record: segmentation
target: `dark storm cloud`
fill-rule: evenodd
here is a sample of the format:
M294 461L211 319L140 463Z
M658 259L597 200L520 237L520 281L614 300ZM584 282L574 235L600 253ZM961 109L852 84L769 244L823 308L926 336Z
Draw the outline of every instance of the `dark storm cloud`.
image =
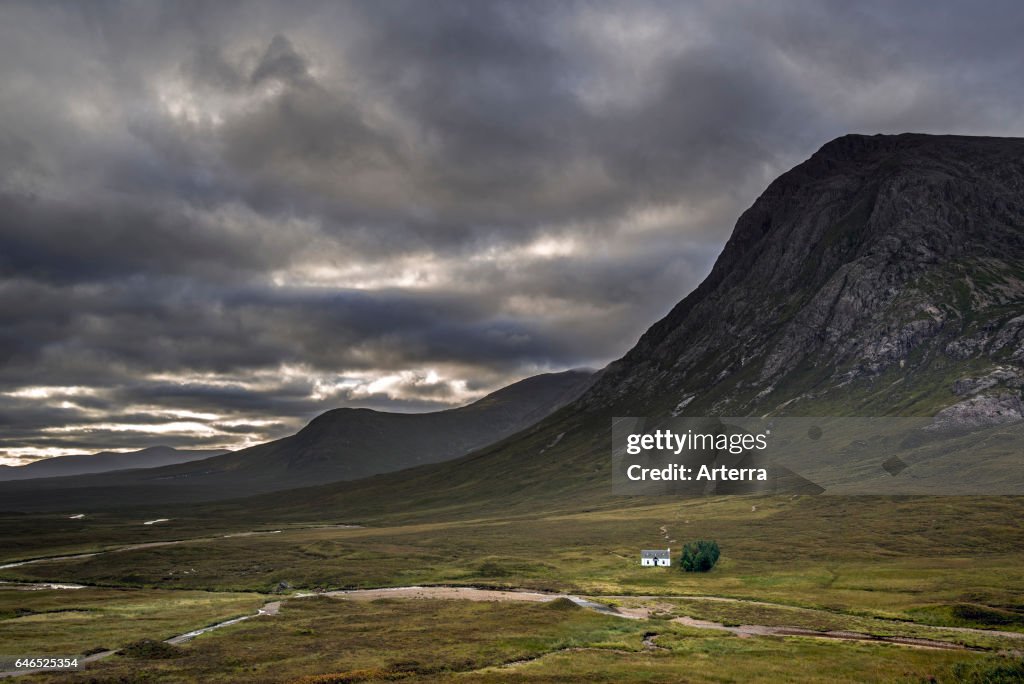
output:
M231 446L285 434L321 410L340 405L422 411L459 403L530 373L582 365L599 366L619 355L705 275L737 216L776 175L842 133L918 131L1019 136L1024 122L1024 90L1013 85L1024 66L1024 14L1014 3L478 2L198 3L4 3L0 14L0 458L153 444Z

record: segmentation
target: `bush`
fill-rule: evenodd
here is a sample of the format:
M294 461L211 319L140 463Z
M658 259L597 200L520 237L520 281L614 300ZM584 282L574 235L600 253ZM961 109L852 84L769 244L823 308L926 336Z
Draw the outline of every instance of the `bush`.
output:
M950 609L953 617L968 622L989 625L1002 625L1021 624L1024 620L1024 616L1019 615L1012 612L996 609L985 606L969 604L957 604Z
M492 561L488 561L479 566L477 570L477 574L482 577L496 578L501 577L506 577L512 574L504 567L497 563Z
M712 569L720 556L720 550L717 542L709 540L699 540L695 542L686 544L683 548L680 564L682 570L688 572L706 572Z
M577 604L568 598L564 597L560 597L544 604L545 609L556 611L582 611L583 609Z
M181 649L161 641L149 639L144 639L129 644L123 647L117 654L130 658L147 660L158 659L176 658L182 655Z
M954 666L952 672L952 681L968 684L1010 684L1024 681L1024 659L1018 658L1008 658L1004 656L995 656L978 662L966 663L960 663Z

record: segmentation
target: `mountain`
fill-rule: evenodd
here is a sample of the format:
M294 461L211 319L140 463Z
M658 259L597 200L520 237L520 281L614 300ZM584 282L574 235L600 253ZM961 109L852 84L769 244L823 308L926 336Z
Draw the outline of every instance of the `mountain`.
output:
M525 432L459 460L372 480L311 489L287 503L255 499L244 504L253 509L266 506L302 517L314 510L335 510L353 519L395 509L393 501L407 502L410 515L443 501L445 515L482 515L485 511L611 505L610 423L613 416L791 415L820 416L936 416L936 420L973 428L1020 421L1024 365L1024 139L906 134L893 136L846 135L827 144L806 161L776 179L741 217L707 279L653 326L625 356L608 366L580 399ZM1018 479L1020 470L996 470Z
M467 406L430 413L404 414L346 408L336 409L322 414L293 436L196 462L132 472L0 484L0 495L6 507L18 507L20 502L43 506L52 500L62 505L125 504L210 500L360 478L446 460L453 459L521 431L579 397L596 376L588 369L534 376L501 389Z
M907 134L892 136L846 135L827 144L805 162L775 180L741 217L708 278L647 332L630 352L610 366L580 403L585 410L615 410L633 415L757 415L767 413L850 415L931 415L952 404L968 403L978 416L999 411L1021 417L1020 391L1024 373L1024 139Z
M184 463L205 459L226 453L226 450L180 450L165 446L156 446L137 451L121 453L115 452L102 452L94 454L76 454L49 458L33 462L22 466L0 466L0 481L8 481L39 478L59 477L133 469L144 469Z
M626 355L602 371L580 397L528 429L455 460L353 482L343 482L239 502L247 510L269 509L301 519L330 511L354 519L403 506L413 516L430 506L453 517L529 508L611 504L610 424L612 416L729 415L938 416L940 420L975 426L1020 420L1024 371L1024 139L906 134L894 136L846 135L827 144L806 161L776 179L741 217L708 278L651 328ZM287 458L271 458L281 446L256 447L256 459L270 458L278 472L288 472ZM2 486L0 495L22 507L39 504L30 496L11 498ZM237 454L209 460L234 463ZM198 469L190 465L175 467L184 473Z
M455 458L497 441L528 427L579 396L593 380L593 371L574 370L531 377L501 389L467 406L436 412L412 414L389 413L366 409L340 408L321 414L294 436L223 455L195 467L182 467L145 474L145 479L219 479L226 477L250 484L263 483L263 488L279 489L328 481L349 480Z

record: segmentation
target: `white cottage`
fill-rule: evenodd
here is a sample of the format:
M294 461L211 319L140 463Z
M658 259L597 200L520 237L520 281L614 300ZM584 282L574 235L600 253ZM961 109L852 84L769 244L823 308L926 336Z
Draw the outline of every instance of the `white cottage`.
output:
M662 550L641 550L641 566L650 567L656 566L665 567L671 566L671 552L669 548Z

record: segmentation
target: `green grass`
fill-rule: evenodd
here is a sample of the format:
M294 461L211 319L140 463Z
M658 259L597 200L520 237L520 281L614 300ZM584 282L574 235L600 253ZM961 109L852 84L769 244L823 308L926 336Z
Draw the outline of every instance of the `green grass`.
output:
M193 521L199 541L1 570L3 578L49 579L126 587L59 592L0 592L7 597L0 641L55 653L75 653L102 646L116 648L145 639L158 639L254 610L266 594L287 582L282 599L294 590L440 583L537 589L597 595L727 596L767 601L771 606L658 598L663 615L684 614L729 623L773 624L928 637L989 649L1020 646L1007 638L929 629L923 626L986 626L1018 631L1024 593L1022 500L1010 497L934 498L826 497L719 497L685 500L646 499L615 508L610 497L585 510L569 501L563 509L462 518L409 520L407 512L361 518L367 527L344 529L301 527L315 520L256 518L253 527L284 530L279 534L224 538L211 530L245 530L245 521L226 507L222 518L174 516L174 528L140 530L135 518L92 522L101 546L114 546L120 532L134 543L147 534L188 538ZM542 606L413 601L360 604L324 599L291 599L278 617L252 620L203 637L181 648L181 657L144 660L119 655L67 681L134 681L144 672L150 681L287 681L314 674L363 672L425 680L508 681L560 681L571 675L601 681L672 681L700 676L719 681L849 681L921 681L932 675L951 682L958 663L963 673L982 672L982 656L968 652L926 651L881 644L823 643L803 638L737 638L714 632L695 632L665 620L631 621L578 610L541 612ZM680 544L700 538L717 539L723 555L708 574L638 567L638 549ZM30 538L34 515L7 529L23 556L41 551ZM52 539L70 534L60 521L44 517L39 528ZM644 651L641 641L644 631L658 631L661 650ZM537 655L537 661L493 671L492 666ZM693 664L719 663L719 673L692 672ZM345 510L330 510L329 522L346 520ZM615 649L614 655L594 650L558 651L564 648Z
M24 566L0 572L6 578L78 581L95 584L155 588L272 591L283 581L298 589L389 586L428 583L503 586L597 594L708 594L768 600L772 602L923 621L929 617L919 609L936 605L972 604L997 610L1017 611L1024 591L1024 569L1018 550L1024 547L1024 529L1019 524L1024 502L1014 498L928 498L818 497L778 498L720 497L621 509L473 520L373 526L359 529L291 529L275 535L231 538L115 553L97 557ZM637 562L638 549L670 545L658 529L665 525L677 550L686 541L712 537L721 544L722 558L710 573L694 574L671 569L643 569Z
M929 621L918 624L901 620L883 619L835 611L749 603L735 603L705 599L659 599L655 602L637 598L622 598L615 601L616 605L624 608L637 607L654 607L660 620L683 616L716 622L727 626L758 625L773 627L791 627L822 631L852 631L879 637L898 636L919 638L952 643L974 648L997 651L1021 650L1024 646L1024 640L990 634L970 633L930 626L934 622ZM962 623L948 626L967 626Z
M254 619L198 638L179 649L179 657L154 661L119 656L98 664L87 672L60 681L89 681L92 677L132 679L144 667L149 681L202 681L207 682L286 681L315 672L383 672L419 674L469 670L536 656L557 649L580 647L641 651L644 624L602 615L576 607L566 608L549 604L489 603L461 601L412 601L391 599L363 602L316 597L288 602L276 617Z
M920 608L913 611L929 623L963 627L1024 631L1024 608L1020 605L1012 605L1007 608L986 606L966 603L959 604L930 606Z
M118 655L76 674L38 677L39 681L135 681L144 673L147 682L328 682L403 679L418 681L564 681L585 678L597 681L889 681L903 677L923 678L961 664L972 668L983 661L978 655L964 652L936 652L886 646L819 642L807 639L743 639L712 631L699 631L672 624L620 619L573 607L532 604L389 600L360 602L323 598L287 602L279 616L248 621L201 637L178 649L178 657L147 659ZM656 632L655 650L644 647L644 635Z
M317 488L289 498L276 508L263 498L173 511L134 511L87 518L82 529L52 514L0 517L0 545L8 559L171 539L197 539L176 545L117 552L89 558L34 564L0 571L0 578L71 581L131 589L88 589L120 598L95 608L122 611L99 621L77 592L54 593L54 606L22 606L43 611L67 606L69 613L33 617L49 627L23 636L66 653L159 638L255 610L264 593L322 588L449 584L521 588L603 595L727 596L775 603L766 607L666 600L667 610L715 620L923 636L993 649L1014 645L997 636L929 631L921 625L1022 629L1016 617L1024 610L1023 499L1011 497L806 497L616 498L607 493L607 474L587 451L588 439L568 437L570 464L551 464L551 474L589 460L594 470L583 472L581 484L552 499L543 481L535 489L497 479L449 482L449 499L416 489L441 471L414 476L408 493L398 484L393 495L419 497L401 508L372 497L376 488L394 483L392 477L355 486ZM537 617L530 606L500 608L526 613L475 613L487 607L414 602L402 609L375 604L372 614L346 613L345 618L313 615L305 605L344 605L304 599L287 601L281 618L251 620L182 647L183 657L147 662L119 656L94 670L113 681L152 672L153 681L179 681L186 670L207 681L282 681L319 673L363 671L430 679L557 681L571 672L596 681L618 681L627 673L638 681L677 681L691 676L692 663L720 663L717 681L800 680L807 673L824 681L920 681L932 675L951 682L957 663L980 669L981 655L964 652L924 651L880 644L826 643L800 638L737 638L710 632L690 634L666 620L628 621L585 612L566 618ZM717 539L723 554L708 574L638 567L638 551L702 539ZM159 604L180 596L249 601L244 611L231 604L196 605L189 614L164 612ZM639 638L648 629L664 634L657 641L669 651L644 651ZM535 662L493 671L486 668L523 655L546 653ZM280 534L224 538L223 533L281 528ZM487 470L496 477L515 464L503 454ZM569 643L586 649L615 647L614 655L590 650L555 652ZM312 524L360 522L364 528L329 529ZM173 518L165 527L140 525L150 516ZM479 506L483 491L507 489ZM264 653L286 661L274 671ZM396 632L386 640L379 638L381 624ZM27 600L42 600L42 593L19 592ZM131 613L132 598L150 606ZM462 647L444 640L458 634ZM342 624L362 625L358 634Z
M793 682L836 683L953 681L952 672L957 665L979 668L984 661L972 654L916 650L889 646L827 642L811 639L744 639L733 637L679 635L671 632L658 637L657 644L670 650L633 654L605 653L598 651L553 654L515 668L469 673L462 676L426 678L417 681L514 682L562 682L566 681L675 683L682 682Z
M91 511L86 519L70 520L67 513L0 514L0 560L7 562L46 556L92 552L130 544L154 542L221 534L259 528L259 522L247 521L243 524L239 521L211 516L186 515L162 524L147 526L142 522L164 516L143 509L136 511Z
M0 649L6 655L79 655L91 650L115 649L142 638L164 639L233 617L254 613L267 599L255 594L221 593L197 591L120 590L116 589L41 590L29 591L6 588L0 584Z

